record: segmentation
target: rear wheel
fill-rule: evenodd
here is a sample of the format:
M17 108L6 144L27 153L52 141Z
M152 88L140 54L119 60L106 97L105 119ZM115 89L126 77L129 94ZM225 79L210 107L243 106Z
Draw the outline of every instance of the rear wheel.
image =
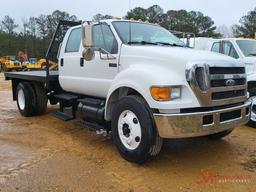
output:
M36 99L35 106L36 104L35 111L36 115L42 115L46 112L48 99L46 90L43 86L42 84L38 83L33 83L34 90L35 90Z
M149 108L142 98L137 96L127 96L118 101L114 108L112 116L112 127L113 139L121 155L128 161L140 164L145 162L151 159L155 156L158 155L161 150L162 145L163 141L159 136L156 129L155 124L153 119Z
M30 83L24 82L20 83L19 83L17 87L16 92L17 105L20 112L22 116L26 117L30 117L36 115L35 110L35 92L32 87Z
M213 140L218 140L223 138L227 136L232 133L233 129L229 130L227 130L222 132L210 135L208 137Z

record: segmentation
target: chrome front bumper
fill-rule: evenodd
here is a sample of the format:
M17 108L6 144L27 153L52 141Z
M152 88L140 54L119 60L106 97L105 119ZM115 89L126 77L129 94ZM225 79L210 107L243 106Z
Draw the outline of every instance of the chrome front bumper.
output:
M209 135L227 130L232 129L240 125L246 124L248 122L250 114L250 108L251 102L247 101L245 104L238 106L225 109L203 112L191 113L169 114L154 114L155 121L160 137L165 138L184 138L204 136Z

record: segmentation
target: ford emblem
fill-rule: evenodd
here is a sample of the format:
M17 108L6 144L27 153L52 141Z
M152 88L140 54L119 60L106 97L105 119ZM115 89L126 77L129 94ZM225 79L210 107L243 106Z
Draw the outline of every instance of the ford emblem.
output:
M234 86L235 84L235 80L231 79L227 79L229 80L226 80L225 84L227 85L225 86Z

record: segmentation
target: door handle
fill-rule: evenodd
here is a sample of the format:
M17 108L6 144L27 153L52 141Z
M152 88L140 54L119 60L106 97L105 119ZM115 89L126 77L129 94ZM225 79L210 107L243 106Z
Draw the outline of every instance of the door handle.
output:
M60 64L62 68L64 65L64 60L65 59L61 58L61 61Z
M115 63L109 63L109 67L117 67L117 64Z
M84 67L84 58L80 58L80 67Z

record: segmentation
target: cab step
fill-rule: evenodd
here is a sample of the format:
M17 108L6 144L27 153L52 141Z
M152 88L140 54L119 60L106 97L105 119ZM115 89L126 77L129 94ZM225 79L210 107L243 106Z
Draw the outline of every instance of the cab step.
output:
M78 107L78 96L76 95L71 94L67 93L65 93L61 94L55 95L55 97L59 102L60 109L59 110L52 113L53 116L62 120L67 121L72 120L76 118L76 114ZM71 112L66 110L71 108Z
M59 94L55 95L55 98L59 99L57 100L69 101L73 101L78 99L78 96L66 93L62 93L64 94Z
M74 119L74 116L72 115L67 114L58 110L59 111L55 111L51 113L53 116L64 121L69 121Z
M82 118L83 119L80 119L76 121L75 120L75 124L82 127L91 129L92 130L97 130L95 131L99 130L103 130L107 129L103 126L93 122L88 121Z

